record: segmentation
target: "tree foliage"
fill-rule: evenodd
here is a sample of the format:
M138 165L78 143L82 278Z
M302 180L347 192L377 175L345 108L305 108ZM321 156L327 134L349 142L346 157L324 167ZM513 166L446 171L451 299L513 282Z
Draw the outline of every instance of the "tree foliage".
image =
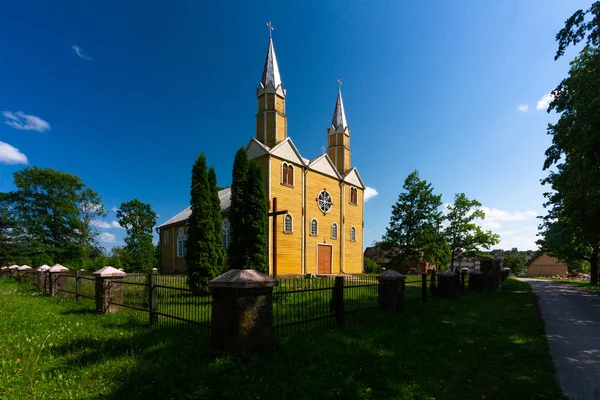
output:
M244 148L240 148L237 152L235 157L232 175L230 219L230 232L231 238L228 250L228 266L232 269L254 268L264 273L268 273L268 208L264 190L264 182L260 166L253 161L248 161L247 154Z
M246 202L246 194L249 165L246 150L242 147L238 149L235 156L232 173L230 219L230 242L228 250L228 265L230 269L241 269L246 268L247 256L247 246L248 240L246 228L246 217L248 214Z
M383 238L383 242L386 246L397 247L399 251L396 262L403 263L416 259L420 259L422 252L426 253L426 257L439 258L443 253L444 243L439 230L443 216L439 209L441 205L441 195L434 194L432 184L420 179L418 171L414 170L404 181L403 190L399 195L397 202L392 207L392 212L389 225Z
M105 215L101 197L91 189L87 187L79 177L61 171L33 166L14 173L14 184L16 188L13 192L4 194L0 200L1 235L13 258L32 259L39 254L47 254L56 262L82 265L91 254L98 251L97 232L91 225L92 219Z
M503 266L511 269L512 273L518 274L524 271L527 262L527 258L525 252L517 250L519 248L512 248L511 250L505 253L503 262Z
M491 246L499 243L499 235L489 231L484 231L475 221L479 219L482 220L486 217L484 211L480 209L481 203L475 199L471 200L463 193L459 193L455 195L454 204L447 206L448 211L446 218L448 225L445 232L450 248L450 265L453 266L456 259L466 257L472 257L477 256L481 248L489 250Z
M155 256L154 247L152 242L153 236L153 229L156 224L157 217L150 205L137 199L134 199L130 201L122 203L116 213L119 224L126 229L125 245L123 257L127 269L131 271L145 272L149 272L156 266L157 262Z
M552 254L566 260L575 256L590 262L590 282L594 284L598 283L598 257L600 250L600 227L597 223L600 217L600 101L598 89L600 85L600 53L599 44L600 2L596 2L587 10L579 10L566 21L565 26L557 35L558 47L556 59L563 55L567 47L585 41L585 45L578 55L571 63L569 74L552 92L553 98L548 110L558 112L559 118L555 124L549 124L547 132L552 138L552 144L546 151L546 158L543 168L548 171L548 177L541 181L545 185L550 186L551 190L545 194L547 201L544 205L549 211L539 229L544 230L541 243Z
M257 270L264 273L268 273L268 233L267 229L268 221L268 214L267 201L265 195L262 171L259 165L255 161L250 161L249 165L248 174L246 196L247 207L246 205L247 214L245 222L248 242L247 243L247 267Z
M205 155L201 154L196 160L192 168L191 193L190 203L192 212L188 220L188 224L186 244L186 261L189 286L195 294L204 289L209 278L214 278L222 272L223 266L223 253L220 232L220 203L216 189L216 174L213 167L208 173Z

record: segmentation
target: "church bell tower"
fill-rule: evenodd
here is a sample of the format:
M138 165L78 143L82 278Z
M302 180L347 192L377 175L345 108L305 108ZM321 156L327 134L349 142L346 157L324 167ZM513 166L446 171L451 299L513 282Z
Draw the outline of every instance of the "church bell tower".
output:
M345 113L341 91L341 81L338 81L340 84L332 121L331 125L328 129L328 147L327 152L339 173L343 175L351 169L350 156L350 130L347 123Z
M277 61L273 44L272 35L270 35L269 44L262 76L262 78L257 89L258 109L256 116L256 139L267 146L272 147L283 140L287 138L287 118L285 114L285 108L286 90L283 89ZM271 33L273 29L270 23L267 24Z

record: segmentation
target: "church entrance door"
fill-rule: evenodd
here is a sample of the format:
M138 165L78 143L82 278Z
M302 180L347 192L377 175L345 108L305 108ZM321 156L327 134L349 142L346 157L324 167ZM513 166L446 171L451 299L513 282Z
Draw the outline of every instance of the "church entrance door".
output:
M332 274L332 245L323 245L319 244L317 247L317 274Z

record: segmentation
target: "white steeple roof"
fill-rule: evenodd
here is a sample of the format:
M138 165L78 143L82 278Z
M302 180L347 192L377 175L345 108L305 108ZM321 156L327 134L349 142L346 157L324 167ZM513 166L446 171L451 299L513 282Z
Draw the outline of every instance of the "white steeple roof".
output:
M276 57L272 38L269 39L269 44L262 76L261 82L264 88L270 83L276 88L282 84L279 70L278 63Z
M332 126L336 129L340 127L343 129L347 128L347 124L341 91L339 89L333 116L332 122Z

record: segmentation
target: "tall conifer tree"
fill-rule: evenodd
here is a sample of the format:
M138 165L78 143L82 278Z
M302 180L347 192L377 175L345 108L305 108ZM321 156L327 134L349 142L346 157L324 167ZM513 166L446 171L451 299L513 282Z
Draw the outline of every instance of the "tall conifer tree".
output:
M230 233L231 239L228 251L228 265L230 269L241 269L246 268L248 243L248 235L246 229L246 217L248 213L246 201L246 195L248 176L248 160L246 150L242 147L238 149L235 157L232 174L231 198L230 217Z
M259 165L255 161L250 161L248 171L248 175L246 195L247 208L246 225L246 231L248 235L247 250L248 257L247 262L248 268L252 268L264 273L268 273L268 234L267 230L268 216L267 201L265 197L264 184L262 171Z
M215 241L215 235L213 215L213 207L205 157L202 153L196 160L192 169L191 194L191 214L188 220L188 227L186 243L186 259L189 287L195 293L199 293L207 283L209 277L216 276L218 265L217 252L214 248Z
M213 247L214 251L215 263L211 277L215 277L222 273L224 268L224 262L225 250L222 238L222 224L223 220L221 212L221 204L218 193L217 180L216 172L214 166L211 166L208 172L208 180L210 191L212 210L211 208L214 231L214 242Z

